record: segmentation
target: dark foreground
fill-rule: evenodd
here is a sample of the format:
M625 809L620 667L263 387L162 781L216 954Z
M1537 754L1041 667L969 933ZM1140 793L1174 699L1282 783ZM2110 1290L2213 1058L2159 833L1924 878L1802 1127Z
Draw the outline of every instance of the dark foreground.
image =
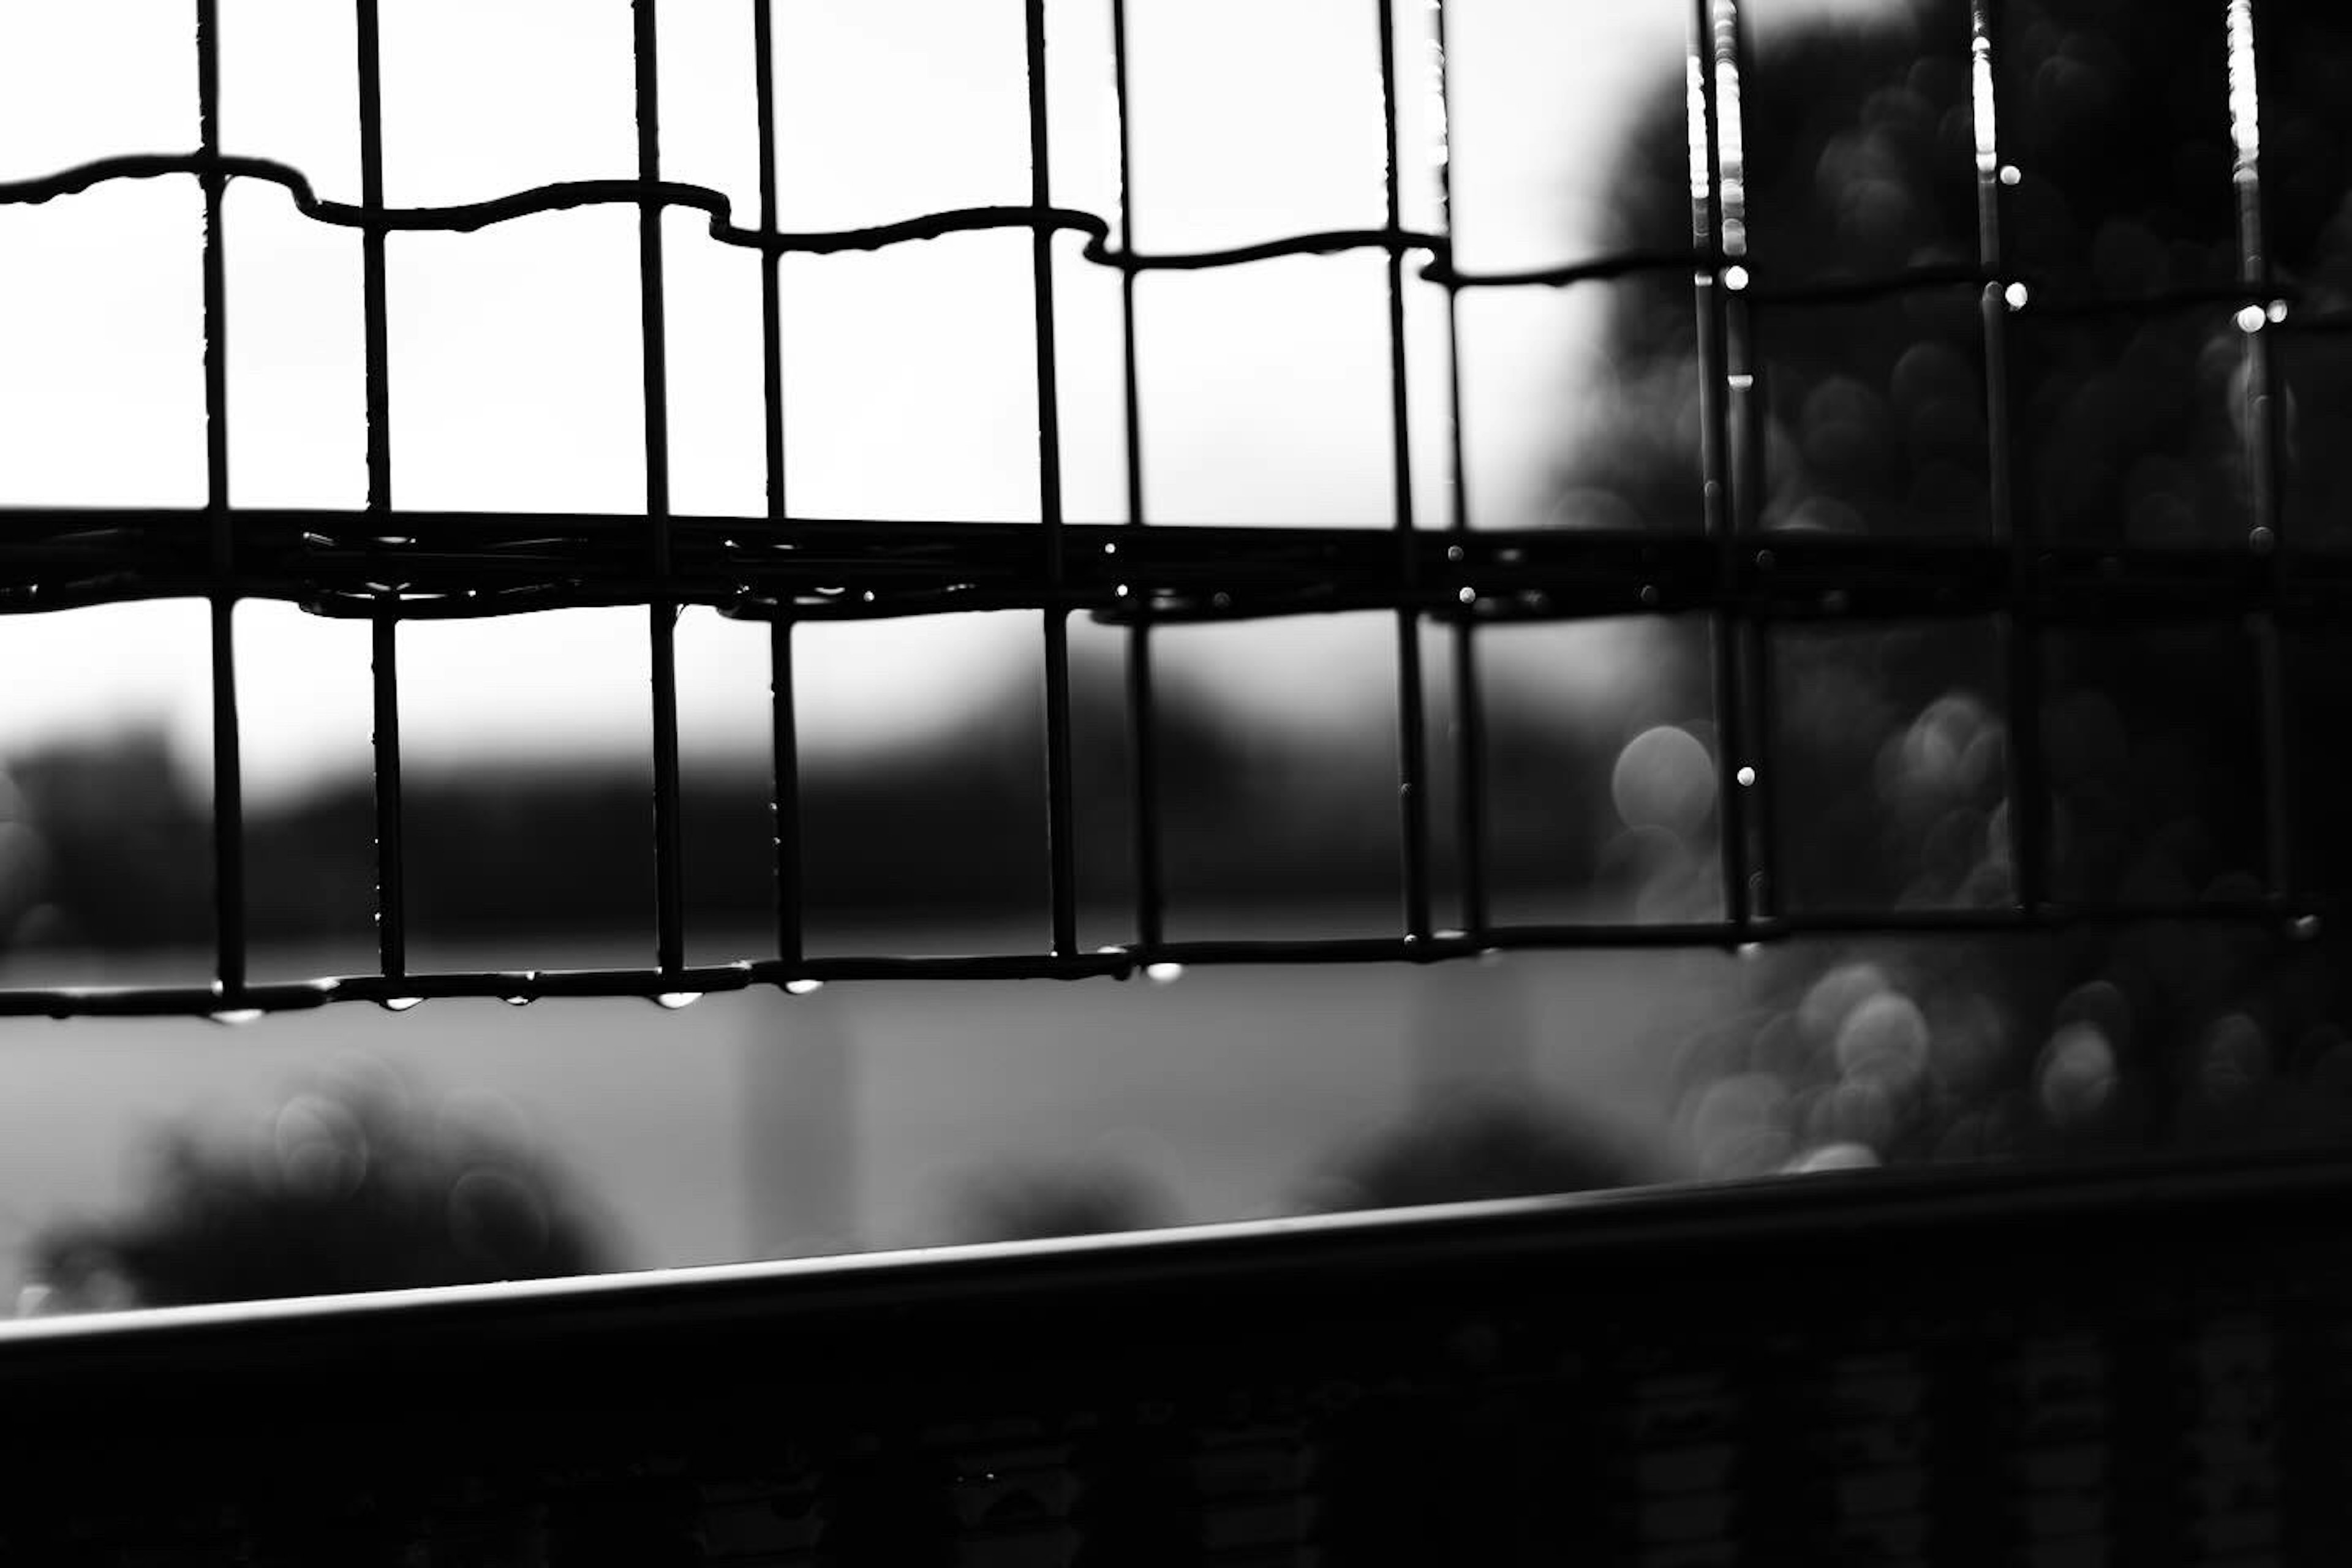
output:
M2320 1562L2352 1534L2352 1275L2339 1239L2352 1205L2352 1164L2304 1160L2116 1172L1878 1173L993 1247L271 1306L26 1322L0 1336L13 1507L0 1516L9 1558L47 1562L593 1563L1724 1563Z

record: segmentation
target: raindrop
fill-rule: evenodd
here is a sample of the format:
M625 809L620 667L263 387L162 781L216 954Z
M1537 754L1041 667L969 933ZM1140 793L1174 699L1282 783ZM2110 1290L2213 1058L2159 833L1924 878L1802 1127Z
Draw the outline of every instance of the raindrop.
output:
M1103 548L1103 553L1107 556L1115 556L1118 552L1118 546L1116 542L1107 542Z
M1457 597L1460 603L1465 606L1475 605L1477 596L1475 589L1466 585L1458 590Z
M507 1005L513 1007L522 1007L530 1005L536 998L528 994L511 994L500 998Z
M2321 923L2317 916L2306 914L2295 918L2290 924L2290 932L2296 940L2308 941L2315 939L2321 932Z
M824 982L814 979L803 978L788 981L783 988L788 994L802 996L813 994L823 989Z
M2266 526L2257 526L2251 531L2248 541L2251 549L2257 554L2268 554L2275 544L2275 536L2273 530Z
M385 1012L403 1013L420 1005L425 999L420 996L399 996L382 999L379 1005Z
M2021 169L2013 164L2001 166L1999 172L1999 179L2003 185L2014 187L2020 184L2022 177Z
M1723 275L1724 285L1731 291L1742 291L1749 285L1749 274L1744 266L1735 264L1726 268Z
M656 1005L666 1010L680 1010L692 1005L700 999L703 994L697 992L669 992L656 994L653 999Z
M1129 596L1130 591L1129 585L1125 584L1116 585L1115 592L1116 597L1124 598Z
M1184 965L1180 963L1169 962L1160 962L1148 964L1145 970L1146 978L1154 984L1163 985L1172 984L1184 973Z
M1743 764L1738 769L1735 776L1738 784L1742 787L1753 787L1757 781L1758 776L1757 770L1751 765Z
M263 1016L263 1009L250 1007L217 1010L209 1015L210 1021L215 1024L229 1026L239 1026L256 1022Z
M2284 322L2287 318L2289 311L2288 302L2283 300L2271 301L2267 310L2267 318L2273 324Z
M2268 316L2263 306L2250 303L2241 308L2236 313L2235 323L2242 332L2251 334L2261 331L2268 321Z
M2011 282L2003 289L2003 298L2008 309L2013 311L2023 310L2028 302L2029 290L2023 282Z

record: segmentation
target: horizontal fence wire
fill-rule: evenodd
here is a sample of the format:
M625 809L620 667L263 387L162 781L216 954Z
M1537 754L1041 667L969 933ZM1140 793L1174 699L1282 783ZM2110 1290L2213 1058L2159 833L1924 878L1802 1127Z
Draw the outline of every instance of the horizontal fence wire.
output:
M36 205L118 183L181 175L269 184L284 189L300 215L322 225L367 232L467 234L541 215L606 206L703 212L713 242L772 256L854 254L963 234L1004 231L1084 235L1081 258L1101 267L1133 273L1209 270L1297 257L1328 257L1363 250L1430 257L1412 276L1448 289L1555 288L1659 273L1745 269L1737 289L1764 304L1818 305L1864 301L1918 289L1989 284L2022 289L2018 312L2049 320L2127 317L2201 305L2279 304L2286 309L2268 331L2339 334L2352 331L2352 310L2297 310L2306 294L2294 284L2201 283L2133 293L2074 293L2035 270L1926 263L1864 276L1776 280L1754 260L1717 250L1633 250L1528 268L1487 270L1457 268L1450 236L1397 226L1315 231L1234 247L1193 251L1140 252L1112 244L1112 220L1087 210L1046 205L972 206L938 211L885 224L819 231L743 226L734 222L732 198L710 187L678 181L608 179L554 182L471 204L401 207L344 203L319 197L306 174L293 165L257 155L196 153L110 156L45 176L0 183L0 206Z
M637 995L666 1002L764 984L799 991L830 980L1119 976L1185 963L1426 963L1522 949L1708 946L1737 950L1804 935L2029 933L2159 919L2258 924L2304 937L2342 903L2296 887L2281 632L2352 622L2352 554L2283 549L2277 339L2352 333L2352 310L2310 306L2263 256L2252 157L2238 172L2241 263L2233 281L2120 296L2080 291L2016 264L2000 241L2004 193L1991 123L1995 0L1975 5L1979 259L1847 277L1780 277L1747 246L1739 121L1746 32L1737 0L1692 0L1693 243L1497 271L1457 266L1450 149L1437 166L1439 230L1405 226L1398 45L1434 50L1440 112L1450 109L1444 5L1427 7L1428 38L1401 41L1391 0L1363 7L1381 33L1385 221L1209 250L1151 252L1135 247L1127 5L1109 0L1119 180L1117 219L1052 203L1043 0L1025 5L1031 202L929 212L888 224L822 231L779 227L772 0L753 0L760 209L749 226L720 191L660 177L656 0L633 0L637 177L557 182L467 205L394 207L384 203L377 0L357 0L361 202L324 199L296 165L218 149L220 32L214 0L195 0L201 142L195 152L122 155L0 185L0 206L37 206L131 181L190 178L203 190L208 489L202 508L0 506L0 615L176 597L213 605L217 977L211 986L0 990L0 1015L247 1015L358 1000L400 1008L428 997ZM642 607L652 650L656 963L645 968L414 973L407 964L398 650L400 624L592 606ZM805 951L793 629L802 624L985 610L1035 612L1045 629L1049 942L1037 952L812 957ZM1150 632L1155 626L1377 610L1396 619L1402 927L1394 936L1292 941L1168 941ZM457 234L590 206L634 209L640 224L646 502L635 514L404 510L393 496L384 243L390 234ZM1726 910L1717 921L1526 924L1490 920L1478 627L1516 623L1680 616L1714 637ZM782 258L852 253L997 230L1032 237L1041 515L1038 523L812 518L790 507L782 408ZM1769 630L1788 624L1910 625L1971 618L2003 636L2015 896L2000 908L1796 910L1775 889ZM1197 526L1145 515L1136 279L1362 251L1385 256L1394 500L1391 516L1339 528ZM2049 630L2231 622L2246 625L2259 647L2269 881L2262 898L2128 907L2051 897L2040 662ZM1689 531L1475 527L1463 473L1459 300L1467 290L1555 289L1644 277L1689 279L1696 309L1704 459ZM2013 507L2009 342L2018 321L2144 318L2233 309L2245 333L2249 490L2261 524L2241 545L2121 549L2035 537ZM1891 538L1767 531L1761 514L1763 416L1751 322L1761 312L1971 289L1982 304L1990 527L1982 536ZM373 626L378 973L265 985L247 980L242 789L231 613L240 598L278 601ZM368 489L361 510L235 507L230 501L223 201L235 182L281 189L302 216L362 238ZM718 967L685 962L674 620L688 605L771 626L776 955ZM766 510L757 517L681 514L669 507L662 224L670 211L703 214L709 240L761 256ZM1126 632L1135 939L1091 952L1077 946L1067 617L1076 613ZM1068 520L1061 495L1052 241L1076 235L1081 261L1120 275L1127 515L1112 524ZM1442 289L1449 510L1440 526L1416 527L1404 303L1408 278ZM1451 635L1455 922L1435 914L1423 627ZM2231 10L2231 60L2252 60L2244 6Z

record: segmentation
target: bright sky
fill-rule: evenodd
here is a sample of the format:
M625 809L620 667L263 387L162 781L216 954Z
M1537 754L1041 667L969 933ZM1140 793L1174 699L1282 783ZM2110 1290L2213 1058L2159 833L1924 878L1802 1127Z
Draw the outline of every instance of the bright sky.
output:
M634 212L617 209L539 216L467 236L394 236L388 246L395 501L403 506L634 510L643 500ZM789 498L815 516L1034 518L1035 445L1026 236L1004 232L783 265ZM204 492L198 193L184 176L0 211L0 503L200 504ZM1382 267L1362 256L1146 279L1140 289L1147 501L1153 521L1386 525L1390 521ZM1381 142L1372 0L1130 0L1139 247L1184 249L1381 221ZM784 225L841 227L1028 195L1020 0L777 0ZM382 0L388 199L398 205L468 201L552 180L635 172L626 0ZM1454 191L1465 265L1527 266L1590 253L1613 120L1637 94L1679 90L1685 0L1453 0ZM357 507L363 498L359 238L302 221L275 188L240 186L227 202L233 500L243 504ZM573 612L403 632L405 727L417 753L644 743L643 613ZM196 141L191 0L0 5L0 178L21 178L121 152L192 149ZM172 604L6 619L0 630L0 744L138 711L161 715L194 756L205 747L206 674L201 606ZM709 242L689 214L668 226L673 505L681 511L761 511L757 258ZM1496 526L1537 520L1545 468L1568 435L1578 363L1605 292L1473 294L1465 309L1465 428L1475 518ZM358 200L352 8L321 0L222 0L226 145L299 164L328 197ZM856 742L929 726L1037 660L1034 616L806 631L801 698L813 743ZM367 736L365 629L248 605L239 623L248 773L264 793L361 759ZM661 12L665 174L728 190L747 223L757 214L748 3L673 0ZM1173 636L1166 665L1290 724L1342 721L1347 705L1388 702L1387 632L1360 618ZM1075 520L1123 517L1116 279L1080 262L1072 238L1058 273L1066 497ZM1053 0L1050 9L1055 201L1116 214L1108 0ZM765 635L695 611L680 630L681 708L689 748L751 752L765 746ZM1445 519L1441 296L1419 284L1412 308L1419 508ZM1422 7L1405 4L1409 224L1434 222L1436 126ZM1616 662L1591 640L1591 679L1613 680Z

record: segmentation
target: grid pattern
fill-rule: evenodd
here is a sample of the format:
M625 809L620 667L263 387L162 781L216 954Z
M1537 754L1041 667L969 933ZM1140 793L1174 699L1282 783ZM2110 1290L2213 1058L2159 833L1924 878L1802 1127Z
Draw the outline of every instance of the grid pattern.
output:
M351 1000L632 994L674 1003L709 992L864 977L1118 976L1169 963L1435 961L1503 949L1756 944L1806 932L2019 931L2161 916L2315 929L2324 903L2297 887L2278 640L2283 621L2342 621L2352 609L2352 561L2290 549L2280 507L2277 334L2347 331L2344 314L2300 310L2264 257L2252 91L2234 92L2241 268L2234 283L2122 299L2066 295L2012 268L2003 247L2004 179L1993 118L1997 0L1978 0L1972 18L1979 261L1779 288L1750 273L1739 96L1748 45L1738 0L1692 0L1692 247L1486 273L1454 265L1449 180L1439 233L1404 227L1396 7L1375 0L1385 131L1386 216L1381 228L1304 234L1222 251L1153 254L1135 248L1126 0L1111 0L1121 177L1118 220L1053 205L1044 0L1025 0L1031 199L821 234L778 229L772 0L752 0L761 211L747 226L718 191L662 179L656 0L634 0L635 177L560 183L457 207L385 206L377 0L356 0L362 202L324 201L293 166L222 153L216 0L194 0L201 142L194 153L120 157L0 188L0 204L46 203L114 181L194 175L204 192L203 312L207 491L200 529L184 510L18 508L0 514L0 609L26 612L142 597L204 596L211 605L217 979L208 987L0 992L0 1013L242 1015ZM403 869L399 629L402 621L616 604L645 606L652 670L655 960L645 968L457 973L411 971ZM798 621L983 609L1037 612L1045 668L1049 939L1043 951L938 958L809 955L804 950L793 629ZM1379 610L1395 619L1402 921L1393 936L1340 940L1171 942L1165 934L1152 629L1163 624L1337 610ZM638 516L404 511L394 500L383 247L391 232L470 232L530 215L596 205L638 209L646 496ZM1700 614L1712 624L1723 908L1720 919L1667 923L1503 924L1489 918L1485 747L1476 628L1504 619ZM788 506L779 260L1000 228L1033 237L1039 523L807 520ZM1903 620L1995 616L2005 640L2013 900L2000 908L1846 911L1788 909L1777 898L1768 629L1803 619ZM1139 276L1368 249L1384 255L1394 512L1386 529L1155 528L1145 519L1135 296ZM2262 716L2269 884L2260 897L2158 909L2054 901L2040 718L2042 633L2053 625L2245 618L2265 656ZM1559 288L1642 275L1693 278L1702 391L1704 534L1473 529L1461 479L1460 299L1469 289ZM2151 313L2200 304L2240 308L2253 528L2242 546L2153 552L2043 540L2012 508L2008 342L2018 317ZM1980 291L1993 533L1973 540L1766 535L1761 524L1764 412L1753 323L1774 306L1867 300L1962 285ZM373 624L378 973L294 984L248 983L234 605L268 597ZM363 513L231 508L222 207L232 179L280 184L312 222L359 230L363 247L367 500ZM770 624L773 668L775 950L767 959L714 967L686 963L674 619L688 604ZM762 519L678 515L670 509L662 218L669 207L706 213L711 240L761 255L767 509ZM1133 941L1088 952L1078 943L1067 622L1076 611L1126 628L1134 829ZM1120 277L1128 520L1105 526L1066 521L1061 489L1053 241L1066 233ZM1415 516L1404 314L1409 276L1445 290L1453 507L1442 521ZM1450 634L1460 903L1453 920L1439 913L1421 636L1426 622ZM2212 41L2252 72L2252 4L2237 0ZM1428 6L1444 107L1445 5Z

